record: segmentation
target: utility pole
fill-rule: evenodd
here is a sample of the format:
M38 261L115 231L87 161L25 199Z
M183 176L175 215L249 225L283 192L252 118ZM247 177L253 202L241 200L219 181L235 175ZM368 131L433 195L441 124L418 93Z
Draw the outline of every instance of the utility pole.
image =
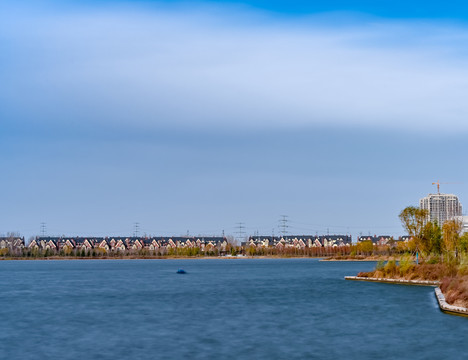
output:
M134 237L138 237L140 226L141 225L137 222L135 222L134 225Z
M288 223L287 215L281 215L282 218L279 221L280 225L279 226L281 230L282 234L283 239L284 238L288 232L287 229L290 227L286 224Z
M238 235L238 239L239 239L241 243L244 238L245 231L245 224L243 222L239 222L235 224L238 226L236 226L238 230L236 232Z
M41 222L41 236L44 237L45 237L46 233L46 224L45 222Z

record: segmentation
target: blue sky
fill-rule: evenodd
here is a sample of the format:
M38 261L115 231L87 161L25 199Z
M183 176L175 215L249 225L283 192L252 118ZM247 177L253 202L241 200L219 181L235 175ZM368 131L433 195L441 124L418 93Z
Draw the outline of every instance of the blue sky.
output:
M467 201L464 141L468 133L468 52L467 4L453 2L351 1L293 1L201 2L153 1L129 2L112 0L80 2L2 1L0 8L0 159L4 174L0 181L0 233L17 230L27 236L39 234L41 222L46 222L49 235L130 235L137 220L143 233L161 235L235 233L235 223L244 221L248 232L277 233L280 215L288 214L291 233L403 234L397 216L400 210L435 189L430 183L437 180L461 183L443 186L441 190L458 194L463 204Z

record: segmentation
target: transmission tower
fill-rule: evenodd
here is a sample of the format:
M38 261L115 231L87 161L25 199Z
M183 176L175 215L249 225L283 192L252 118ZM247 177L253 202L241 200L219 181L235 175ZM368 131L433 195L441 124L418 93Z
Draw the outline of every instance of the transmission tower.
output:
M138 222L135 222L134 225L134 237L138 237L139 233L140 225Z
M237 229L236 234L238 234L238 239L242 242L243 238L244 240L245 232L245 224L243 222L239 222L235 224L237 225L236 227Z
M44 237L45 237L46 233L47 233L46 228L46 224L45 222L41 222L41 236Z
M281 219L279 221L279 226L281 230L282 237L284 238L288 232L289 225L288 224L288 216L286 215L281 215Z

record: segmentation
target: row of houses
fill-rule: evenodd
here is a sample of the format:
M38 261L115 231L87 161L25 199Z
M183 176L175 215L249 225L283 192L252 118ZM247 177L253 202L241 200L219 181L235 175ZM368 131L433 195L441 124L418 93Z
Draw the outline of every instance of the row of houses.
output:
M228 244L226 237L128 237L36 237L26 246L30 249L38 249L55 251L59 251L63 249L69 249L86 250L99 249L107 251L147 250L156 251L160 249L179 248L199 248L203 251L211 249L225 250Z
M315 235L291 235L287 236L278 237L272 236L250 236L247 242L240 243L244 247L249 247L253 246L258 247L291 248L321 247L334 247L351 245L352 241L351 235L325 235L321 236Z
M13 249L23 249L25 246L25 241L24 237L9 236L7 237L0 237L0 249L6 249L4 248Z
M154 251L163 248L199 248L204 251L210 248L221 250L225 250L228 243L226 237L36 237L26 246L24 237L8 237L0 237L0 248L19 249L27 248L59 251L66 248L83 250L100 249L107 251L120 251L145 249ZM343 246L352 244L352 237L348 235L291 235L287 236L250 236L247 241L241 243L241 247L265 247L282 248L331 247ZM357 237L357 242L371 241L376 245L386 245L393 244L398 241L409 241L409 236L402 236L397 238L387 235L376 235L372 236L361 236Z
M401 236L397 238L392 237L394 236L384 235L376 235L372 236L359 236L358 238L358 242L368 241L372 241L373 244L378 245L390 245L395 243L396 242L405 242L409 240L411 238L408 236Z
M242 243L243 248L252 246L259 247L269 247L282 248L293 247L297 248L316 247L336 247L350 245L352 244L352 239L351 235L292 235L288 236L277 237L273 236L250 236L248 241ZM401 236L397 238L387 235L375 235L371 236L359 236L357 239L358 242L369 241L376 245L392 245L396 242L405 242L409 240L409 236Z

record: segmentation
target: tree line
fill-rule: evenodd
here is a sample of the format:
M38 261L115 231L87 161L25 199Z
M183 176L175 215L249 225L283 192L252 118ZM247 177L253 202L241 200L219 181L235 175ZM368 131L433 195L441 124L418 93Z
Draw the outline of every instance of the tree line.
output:
M468 232L462 234L463 226L461 220L455 218L446 221L442 224L439 224L435 221L429 221L429 213L427 210L418 208L413 206L408 206L400 212L399 217L403 226L410 236L410 240L405 245L404 251L414 254L416 253L424 259L429 257L438 258L443 262L455 262L460 260L461 256L468 253Z

